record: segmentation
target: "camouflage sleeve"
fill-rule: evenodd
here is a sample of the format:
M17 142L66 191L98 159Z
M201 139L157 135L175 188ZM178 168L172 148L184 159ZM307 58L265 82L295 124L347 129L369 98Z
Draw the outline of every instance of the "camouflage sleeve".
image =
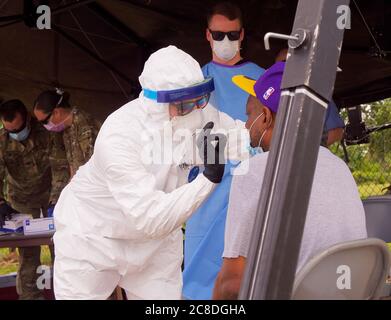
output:
M82 130L82 131L79 136L79 144L82 151L85 162L87 162L91 157L93 153L95 141L98 133L98 129L93 126L89 126Z
M66 185L69 181L70 177L70 172L63 141L61 134L53 133L51 136L49 150L49 158L51 167L52 177L52 182L50 198L50 203L56 203L60 195L62 190Z

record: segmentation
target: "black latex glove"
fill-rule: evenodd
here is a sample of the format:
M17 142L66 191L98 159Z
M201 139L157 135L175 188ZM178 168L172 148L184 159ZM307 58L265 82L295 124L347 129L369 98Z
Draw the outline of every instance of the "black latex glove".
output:
M204 163L205 169L203 173L205 177L209 180L214 183L220 183L222 179L224 173L225 165L224 152L227 140L225 136L221 134L211 134L211 131L214 126L214 122L208 122L203 129L203 131L198 138L197 143L201 158L202 158ZM215 146L211 143L214 141L218 141Z
M3 227L4 223L6 219L11 217L12 214L18 212L10 206L5 202L4 201L1 205L0 203L0 227Z

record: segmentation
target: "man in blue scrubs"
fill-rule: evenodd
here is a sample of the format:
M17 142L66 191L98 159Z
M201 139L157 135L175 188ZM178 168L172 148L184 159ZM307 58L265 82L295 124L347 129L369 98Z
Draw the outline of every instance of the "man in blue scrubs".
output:
M246 104L249 95L232 83L232 77L239 74L243 74L251 78L257 79L263 74L264 69L251 62L244 60L241 55L240 48L244 35L241 10L231 3L220 3L213 7L208 16L208 27L206 31L206 36L212 48L213 60L203 67L204 77L214 77L215 90L211 95L210 103L236 120L246 121ZM183 295L185 299L211 299L214 282L222 263L222 254L224 247L224 239L225 223L230 189L232 178L231 169L238 164L228 163L226 167L223 179L221 183L187 223L185 238L185 261Z

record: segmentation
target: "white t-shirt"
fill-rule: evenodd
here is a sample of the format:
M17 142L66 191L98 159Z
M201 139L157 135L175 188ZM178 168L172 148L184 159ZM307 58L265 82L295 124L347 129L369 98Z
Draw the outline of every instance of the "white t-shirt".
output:
M358 191L357 186L350 171L345 163L325 148L321 146L319 153L303 236L297 269L298 272L310 258L337 243L367 238L364 209ZM234 176L231 188L225 234L225 246L223 257L228 258L247 257L252 233L251 234L255 220L257 206L266 166L268 156L268 152L253 157L248 164L250 169L247 174Z

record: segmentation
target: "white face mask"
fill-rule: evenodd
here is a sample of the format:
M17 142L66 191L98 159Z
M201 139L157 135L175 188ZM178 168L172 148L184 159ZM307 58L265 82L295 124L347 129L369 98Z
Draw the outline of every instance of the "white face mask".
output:
M238 53L239 49L239 40L235 41L231 41L229 40L227 34L224 39L221 41L217 41L213 40L213 52L221 59L225 61L228 61L234 58L237 53Z
M177 116L172 118L171 121L174 133L178 130L188 130L191 134L195 133L197 129L202 129L203 111L203 110L199 109L201 110L195 110L188 114L184 116Z
M173 155L173 159L174 163L181 164L194 164L196 161L196 154L195 150L196 142L196 136L197 130L201 130L203 127L203 110L199 109L201 110L196 110L184 116L178 116L171 119L171 123L173 131L173 142L174 146Z

